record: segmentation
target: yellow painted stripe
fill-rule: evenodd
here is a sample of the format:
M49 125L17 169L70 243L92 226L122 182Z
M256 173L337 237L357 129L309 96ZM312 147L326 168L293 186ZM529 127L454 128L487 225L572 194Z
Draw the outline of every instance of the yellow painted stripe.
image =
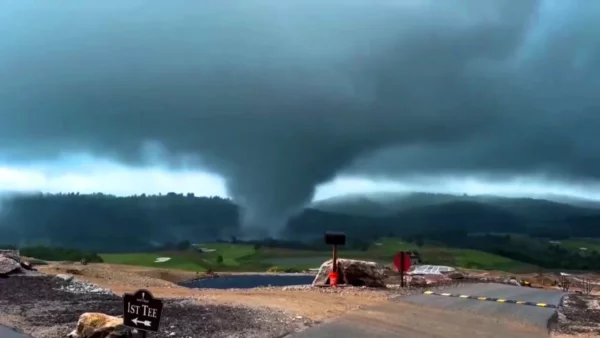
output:
M517 304L521 305L527 303L524 301L516 301L516 305Z
M429 295L433 294L433 291L426 291L423 293Z
M469 298L469 296L467 295L460 295L459 298Z
M544 303L537 303L536 305L540 307L545 307L548 305Z
M505 299L497 299L497 302L501 302L502 303L506 301Z
M484 297L479 297L476 299L481 300L485 300L488 298Z
M442 296L451 296L451 294L449 293L441 293Z

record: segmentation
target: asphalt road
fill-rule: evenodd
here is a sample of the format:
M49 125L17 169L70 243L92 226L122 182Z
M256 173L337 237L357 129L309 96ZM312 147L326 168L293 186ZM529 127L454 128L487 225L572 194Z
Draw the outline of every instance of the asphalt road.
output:
M412 296L399 297L384 305L351 313L343 317L290 336L290 338L362 338L366 336L376 338L392 338L405 337L410 338L443 337L447 338L452 337L525 338L548 337L548 322L557 309L463 298L421 294ZM558 305L564 293L536 289L496 284L472 284L442 291L454 294Z
M397 300L410 303L430 306L453 311L463 311L512 320L539 327L546 328L549 320L557 309L551 308L543 308L534 306L498 303L493 301L485 301L433 295L416 295L401 298ZM442 291L453 294L474 296L537 303L542 303L558 306L565 293L532 288L498 284L474 284Z
M0 338L30 338L30 336L19 333L9 328L2 326L0 326Z

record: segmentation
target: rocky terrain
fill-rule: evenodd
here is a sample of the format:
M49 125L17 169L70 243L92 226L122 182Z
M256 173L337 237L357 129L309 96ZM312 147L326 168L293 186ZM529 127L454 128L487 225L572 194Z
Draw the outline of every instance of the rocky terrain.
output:
M592 295L572 294L564 296L562 305L559 311L556 332L560 334L570 335L593 336L600 336L600 297Z
M0 278L6 277L10 275L18 274L23 275L39 275L35 269L27 262L22 261L18 251L12 250L0 250Z
M11 327L15 327L36 338L51 338L64 337L74 329L80 315L85 312L99 312L115 316L122 315L123 307L122 299L107 290L100 291L97 286L72 280L68 281L52 276L10 276L12 277L0 279L0 324ZM160 332L152 337L280 337L312 323L308 320L273 310L235 306L209 304L187 299L170 299L165 301Z

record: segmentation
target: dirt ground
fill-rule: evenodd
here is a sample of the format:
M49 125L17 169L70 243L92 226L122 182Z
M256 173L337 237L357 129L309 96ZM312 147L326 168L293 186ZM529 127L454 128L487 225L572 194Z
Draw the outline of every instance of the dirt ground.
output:
M75 281L68 281L44 275L15 275L0 279L0 325L8 326L35 338L51 338L66 337L77 325L77 321L83 312L99 312L114 316L123 314L123 301L121 297L107 293L103 290L79 292L88 286ZM210 304L183 299L165 299L160 330L150 336L157 338L184 337L203 337L226 338L238 337L251 338L279 338L301 330L313 323L303 318L298 318L288 313L265 308L233 306L217 304ZM0 334L3 338L7 330L3 329Z
M390 296L388 291L363 290L359 291L348 289L297 289L265 288L237 290L195 289L180 287L174 283L201 277L193 272L175 270L138 267L122 265L96 264L91 264L84 266L77 264L52 264L44 266L39 266L38 270L44 273L55 275L60 274L72 274L78 279L92 283L111 290L117 295L133 292L142 287L148 289L155 297L164 298L192 298L219 304L253 306L267 307L289 312L316 321L321 321L334 317L351 310L383 303Z
M392 292L399 292L386 290L381 291L351 288L347 289L341 288L335 289L325 288L321 289L309 288L267 288L218 290L214 289L191 289L178 286L176 283L204 277L193 272L165 269L138 267L122 265L92 264L84 266L77 264L52 264L38 267L40 271L49 274L71 274L80 280L90 282L111 290L118 295L132 292L142 287L151 291L156 297L168 299L173 298L197 299L207 304L239 305L243 306L272 308L315 322L320 322L346 314L345 319L365 313L371 313L368 309L385 307ZM531 281L534 287L557 289L552 283L559 277L551 274L510 275L506 273L470 270L467 274L491 277L514 277ZM439 325L443 324L454 325L447 320L448 312L438 314L431 311L429 315L435 317ZM594 335L582 335L575 332L568 332L568 334L553 334L554 338L580 337L599 337ZM424 316L423 311L418 316Z

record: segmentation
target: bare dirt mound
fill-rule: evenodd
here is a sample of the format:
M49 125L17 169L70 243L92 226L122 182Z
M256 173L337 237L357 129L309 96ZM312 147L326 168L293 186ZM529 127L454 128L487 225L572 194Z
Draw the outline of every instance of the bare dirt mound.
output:
M57 263L38 267L39 271L52 275L63 274L71 274L78 278L87 280L92 282L96 281L100 281L105 284L111 284L152 287L179 287L175 284L201 276L195 273L184 271L165 269L158 269L121 265L99 264L90 264L86 265Z

